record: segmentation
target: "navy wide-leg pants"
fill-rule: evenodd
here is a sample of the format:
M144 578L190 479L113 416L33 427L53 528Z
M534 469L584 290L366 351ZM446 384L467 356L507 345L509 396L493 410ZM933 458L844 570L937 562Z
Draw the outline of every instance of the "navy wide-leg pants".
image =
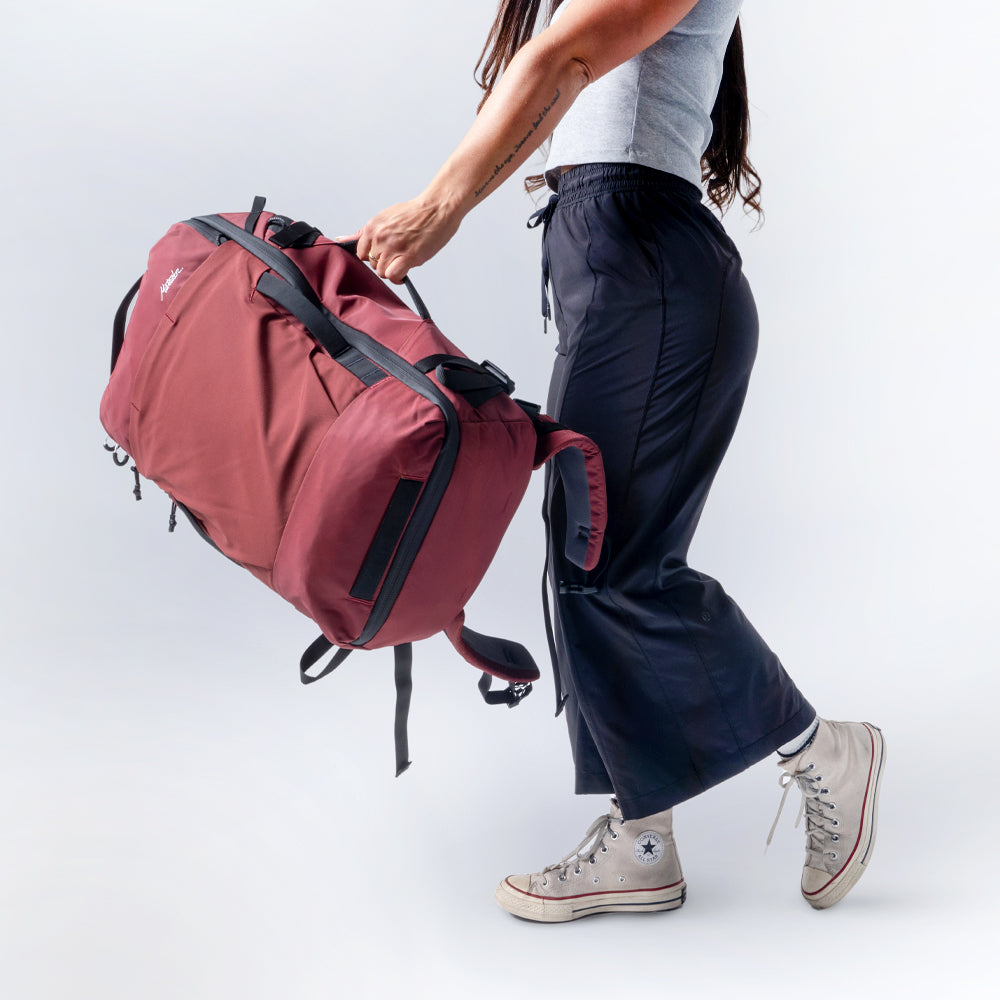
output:
M586 164L564 172L544 237L559 342L546 411L557 420L590 436L601 449L607 478L609 523L600 565L588 574L567 562L560 547L565 535L563 485L556 470L547 473L545 510L550 521L549 568L557 662L575 765L577 793L614 792L627 819L659 812L747 768L805 729L815 714L760 636L716 580L687 566L688 548L712 482L735 430L757 348L759 318L738 250L692 183L675 175L632 164Z

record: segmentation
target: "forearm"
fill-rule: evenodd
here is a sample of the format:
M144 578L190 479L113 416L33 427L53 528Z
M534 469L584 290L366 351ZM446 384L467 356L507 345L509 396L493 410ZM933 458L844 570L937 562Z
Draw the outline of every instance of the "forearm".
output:
M415 198L383 210L358 231L357 254L371 263L379 275L399 283L410 269L432 258L454 235L465 215L522 166L561 120L585 86L642 51L678 23L695 5L696 0L576 0L560 17L524 46L513 58L468 133L425 190Z
M437 208L460 219L524 164L550 134L589 80L589 71L581 60L562 55L536 38L519 51L508 67L467 134L421 196Z

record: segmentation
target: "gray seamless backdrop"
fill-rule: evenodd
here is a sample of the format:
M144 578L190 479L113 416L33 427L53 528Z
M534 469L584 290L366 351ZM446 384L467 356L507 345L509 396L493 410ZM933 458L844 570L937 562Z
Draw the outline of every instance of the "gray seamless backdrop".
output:
M691 894L675 914L597 917L561 928L530 925L504 915L490 897L503 874L539 868L568 852L607 800L575 797L563 720L553 720L550 675L515 713L480 704L473 672L438 638L417 646L409 773L393 779L391 653L356 654L334 677L309 690L297 683L296 655L315 633L309 622L182 527L167 536L168 503L151 484L136 505L128 472L111 467L98 419L113 311L167 225L197 213L247 208L253 195L334 235L351 232L384 205L417 194L471 122L478 94L470 74L493 12L491 2L123 2L58 0L8 9L2 64L3 491L0 728L0 987L11 998L532 997L796 995L817 985L826 994L985 997L996 926L989 887L994 829L997 505L996 16L987 2L886 2L825 4L748 0L742 15L752 116L751 157L763 179L764 227L733 207L723 222L740 247L761 315L761 346L741 426L706 509L691 562L723 581L823 715L881 724L890 747L877 853L865 880L835 911L814 913L797 896L803 837L793 795L767 856L763 845L780 793L770 760L676 810L676 834ZM454 242L413 276L444 331L470 354L509 369L522 397L544 401L555 336L543 336L538 308L538 235L523 226L533 202L511 181L466 220ZM541 570L540 477L536 479L468 613L472 627L518 638L546 662L538 587Z

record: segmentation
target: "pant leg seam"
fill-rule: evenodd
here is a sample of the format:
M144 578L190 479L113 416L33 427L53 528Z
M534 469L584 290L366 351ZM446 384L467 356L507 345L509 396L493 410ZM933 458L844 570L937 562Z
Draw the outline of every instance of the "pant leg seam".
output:
M659 291L661 303L661 326L656 368L651 379L637 433L629 468L629 477L624 494L622 506L626 508L631 489L639 446L648 415L656 380L655 372L659 367L663 352L666 333L666 297L663 287L664 264L662 247L656 242L660 280ZM608 580L605 590L610 603L619 610L628 625L629 634L645 665L648 672L659 689L664 702L675 720L679 720L679 715L659 674L650 661L645 648L636 634L633 617L616 599L614 589ZM692 774L702 781L700 773L695 763L691 748L682 726L678 725L677 730L686 751ZM716 342L719 338L717 325Z
M714 363L717 351L728 284L734 261L730 258L723 275L716 329L711 353L693 410L688 429L674 476L666 496L665 507L669 509L683 467L698 418L704 394ZM665 314L665 295L661 293L661 298ZM662 334L661 336L661 354L662 352Z
M730 258L723 274L715 336L711 353L689 424L688 430L674 476L667 494L667 507L672 499L697 422L705 390L714 362L718 346L730 275L735 262L735 258ZM736 747L745 761L745 756L734 725L721 692L688 625L666 593L662 591L664 599L680 622L705 675L711 685ZM609 585L608 591L609 599L620 611L629 623L630 632L646 663L651 668L642 645L635 635L632 617L615 599L613 591ZM629 489L639 443L646 418L655 378L651 380L649 394L641 422L630 472ZM661 286L661 336L658 363L662 353L666 330L666 298ZM693 769L697 772L687 739L682 735ZM662 691L667 695L657 672L652 670ZM658 248L660 255L660 273L664 273L662 257L662 250Z
M591 263L591 253L593 242L590 220L587 214L581 212L587 235L587 243L584 259L591 276L591 294L587 307L583 312L584 324L571 355L567 350L566 361L567 369L553 418L560 419L562 408L576 370L580 347L588 333L593 303L597 294L598 276ZM604 769L604 775L591 771L583 771L574 765L575 781L584 778L603 778L614 787L614 782L600 742L594 734L599 731L591 722L588 696L582 696L569 663L566 668L570 675L571 685L562 682L562 666L558 661L554 668L560 672L560 678L564 691L573 690L580 716ZM551 563L554 575L558 576L559 552L553 535L549 542L552 547ZM572 656L568 646L563 651L563 659L571 662ZM550 496L548 492L544 502L549 503ZM570 333L566 330L565 335L568 341ZM556 612L558 615L558 601L556 601ZM553 295L555 298L555 289L553 284Z

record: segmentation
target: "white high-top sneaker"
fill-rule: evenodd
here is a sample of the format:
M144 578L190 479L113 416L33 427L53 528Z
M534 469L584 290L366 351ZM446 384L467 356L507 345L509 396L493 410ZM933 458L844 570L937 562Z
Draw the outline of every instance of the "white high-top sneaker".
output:
M870 723L834 722L820 719L813 741L797 754L777 761L783 772L779 780L784 790L778 816L791 786L797 784L803 796L797 825L804 811L806 818L806 856L801 883L802 896L815 908L827 908L840 901L861 877L872 855L876 835L878 798L886 755L885 744L881 731ZM777 816L767 839L769 844L777 823Z
M686 897L686 889L672 833L672 810L639 819L624 821L616 799L612 799L610 811L592 824L578 847L561 861L531 875L513 875L504 879L496 889L495 898L504 909L517 916L537 921L552 922L567 921L595 913L619 911L638 912L672 909L681 906Z

